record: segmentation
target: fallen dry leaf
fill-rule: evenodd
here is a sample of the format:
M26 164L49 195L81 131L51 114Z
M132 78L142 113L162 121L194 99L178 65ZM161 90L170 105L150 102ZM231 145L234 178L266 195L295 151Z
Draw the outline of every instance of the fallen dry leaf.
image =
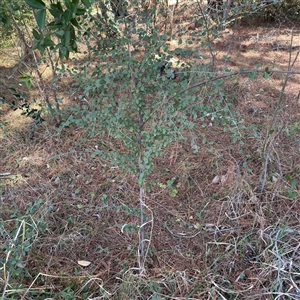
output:
M91 262L83 260L79 260L77 263L81 266L86 267L90 265L91 263Z

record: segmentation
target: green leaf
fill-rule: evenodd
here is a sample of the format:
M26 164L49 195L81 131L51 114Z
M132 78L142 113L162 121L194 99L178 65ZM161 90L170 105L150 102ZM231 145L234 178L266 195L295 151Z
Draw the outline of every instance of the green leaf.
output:
M263 78L268 79L269 78L269 74L266 72L263 73Z
M263 72L263 77L266 79L268 79L269 75L273 74L272 73L272 71L271 73L268 67L266 67L265 70L264 74Z
M64 39L64 44L67 48L68 47L70 43L70 38L71 40L70 35L70 30L65 30Z
M82 8L77 8L76 13L76 15L80 16L78 15L84 15L86 12L86 10Z
M90 8L91 6L91 4L89 0L82 0L83 5L87 8Z
M52 48L56 45L55 44L51 39L52 38L48 37L44 39L43 44L44 46Z
M35 44L35 47L34 48L38 50L39 50L40 54L43 55L45 51L46 47L41 43Z
M255 75L256 77L257 71L253 71L249 73L248 76L249 79L254 80Z
M51 4L50 7L49 12L55 17L55 21L50 23L57 23L61 21L62 20L64 11L59 1L57 4Z
M18 78L19 81L24 83L29 91L30 87L31 89L32 83L32 77L28 74L24 72L20 73L23 75Z
M177 55L181 55L183 51L181 48L176 48L174 51L175 54Z
M68 9L64 12L63 16L65 23L66 24L67 24L71 21L72 17L72 13L70 9Z
M71 1L69 0L65 0L65 4L68 9L71 9Z
M42 8L44 9L41 9L37 12L35 17L36 19L37 24L41 31L43 31L44 27L45 27L46 15L46 9Z
M78 48L76 43L75 40L71 46L72 53L73 52L78 52Z
M71 41L75 41L76 40L76 36L74 28L70 23L69 29L70 27L70 37Z
M295 179L293 179L291 183L291 187L294 188L297 186L297 180Z
M78 6L78 2L79 1L75 0L71 3L71 10L73 14L76 14Z
M5 15L0 11L0 22L1 22L6 25L9 23L9 20L7 16Z
M37 9L42 9L46 7L43 1L39 0L25 0L26 3L31 7Z
M79 0L73 0L72 3L72 5L78 6L79 2Z
M50 9L49 10L49 11L52 15L53 16L57 19L61 19L62 18L62 14L63 12L57 9L52 8Z
M74 17L71 21L72 25L73 25L77 28L80 29L81 27L78 22Z
M63 10L62 6L60 2L56 2L58 3L52 4L49 6L53 9L61 10L59 11L63 12Z
M36 40L41 40L43 38L42 35L40 35L34 28L32 31L33 35Z
M50 29L60 29L64 28L64 25L60 22L58 23L52 22L50 23L46 26ZM56 32L55 34L60 38Z

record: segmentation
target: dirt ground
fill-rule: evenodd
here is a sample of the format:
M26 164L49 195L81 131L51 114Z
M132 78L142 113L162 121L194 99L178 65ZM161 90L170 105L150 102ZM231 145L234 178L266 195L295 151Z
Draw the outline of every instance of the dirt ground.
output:
M197 121L198 137L207 136L208 143L201 145L198 154L191 151L189 143L181 142L170 145L155 163L155 169L149 181L158 183L150 186L145 199L147 207L146 218L151 222L145 227L148 243L145 273L140 274L137 261L139 213L139 191L133 175L90 155L101 137L85 140L85 131L80 129L64 130L58 137L50 123L46 122L38 129L34 141L27 138L26 119L21 119L18 110L14 111L1 103L0 156L1 217L5 222L4 228L12 228L15 223L12 208L33 220L44 216L47 225L43 232L38 227L43 225L27 222L27 226L36 226L37 235L29 238L34 245L21 263L30 271L22 279L19 295L27 299L45 299L47 295L59 295L54 299L66 299L62 291L73 293L75 299L299 299L300 283L300 266L299 251L300 235L299 218L300 164L299 101L300 73L290 75L286 88L281 90L292 61L292 71L300 72L300 62L297 56L300 50L300 23L293 27L288 24L274 23L250 24L242 23L222 31L213 45L217 66L221 71L227 67L233 70L252 68L260 64L262 69L269 68L273 73L266 79L259 75L252 81L246 74L236 75L236 86L228 81L228 95L235 95L234 104L240 122L235 129L239 141L233 142L231 134L220 125L214 125L210 117ZM2 59L0 69L1 96L12 99L7 90L17 77L8 78L13 72L14 64ZM260 175L267 169L266 182L262 188ZM37 298L29 297L30 289L40 293ZM276 129L268 134L268 128L273 121ZM89 266L81 266L77 261L89 261ZM208 49L203 49L203 58L209 55ZM173 180L172 189L167 186L168 180Z

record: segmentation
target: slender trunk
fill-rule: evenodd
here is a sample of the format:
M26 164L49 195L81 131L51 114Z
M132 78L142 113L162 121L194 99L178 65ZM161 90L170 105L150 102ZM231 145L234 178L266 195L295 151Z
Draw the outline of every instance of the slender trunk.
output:
M228 18L228 14L229 14L231 8L232 0L227 0L225 10L224 8L223 17L224 21Z

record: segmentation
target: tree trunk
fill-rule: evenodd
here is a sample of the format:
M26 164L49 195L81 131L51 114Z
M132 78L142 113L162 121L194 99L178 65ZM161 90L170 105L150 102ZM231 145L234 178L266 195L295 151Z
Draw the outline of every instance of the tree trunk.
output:
M223 16L224 20L226 20L230 11L232 2L232 0L227 0L225 10L224 8Z

